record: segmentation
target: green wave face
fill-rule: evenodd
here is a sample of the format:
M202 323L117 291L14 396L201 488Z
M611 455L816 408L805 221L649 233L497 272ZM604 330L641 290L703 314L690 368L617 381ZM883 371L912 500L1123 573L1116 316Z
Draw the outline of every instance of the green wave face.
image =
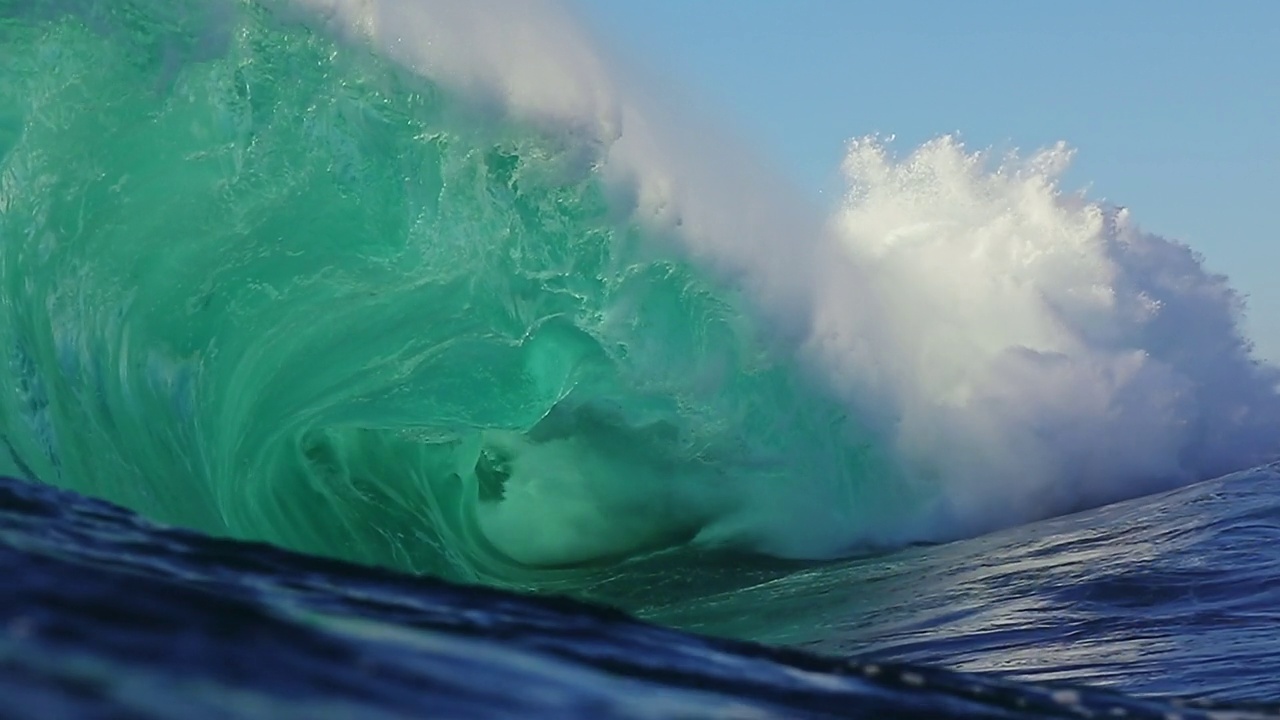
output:
M770 355L743 301L613 209L601 181L556 134L514 121L481 122L451 93L372 54L280 19L269 7L156 0L107 0L55 9L0 4L0 350L0 418L7 447L0 469L120 502L154 518L216 534L267 541L307 552L453 578L534 583L557 567L605 562L689 543L788 553L790 533L856 523L892 497L863 438L792 360Z

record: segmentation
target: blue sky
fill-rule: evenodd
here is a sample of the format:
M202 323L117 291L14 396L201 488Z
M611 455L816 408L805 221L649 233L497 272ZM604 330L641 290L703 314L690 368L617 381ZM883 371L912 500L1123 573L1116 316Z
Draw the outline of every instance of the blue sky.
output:
M1263 356L1280 362L1280 233L1275 216L1280 207L1280 2L1273 0L1120 0L1053 3L1030 0L879 0L570 0L624 60L629 58L652 78L671 79L674 89L765 150L766 157L805 190L840 192L837 171L847 139L872 133L895 134L899 153L940 134L958 132L969 146L1033 149L1064 139L1079 152L1065 189L1090 188L1090 195L1130 207L1143 228L1188 243L1206 256L1210 270L1230 275L1234 286L1249 295L1248 326Z

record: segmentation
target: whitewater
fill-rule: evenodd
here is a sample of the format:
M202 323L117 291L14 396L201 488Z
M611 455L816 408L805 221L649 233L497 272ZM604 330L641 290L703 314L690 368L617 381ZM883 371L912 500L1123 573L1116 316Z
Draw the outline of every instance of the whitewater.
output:
M818 560L962 538L1188 484L1273 460L1280 446L1277 368L1257 361L1240 327L1243 299L1188 246L1143 231L1127 211L1061 187L1072 153L1065 145L999 157L947 136L906 151L879 137L852 139L842 166L849 190L836 209L819 213L764 169L765 148L736 147L711 123L685 120L603 54L560 7L544 2L131 0L123 3L7 3L0 105L0 341L7 359L0 367L0 471L112 500L162 522L312 553L453 579L560 589L625 571L623 561L681 549Z

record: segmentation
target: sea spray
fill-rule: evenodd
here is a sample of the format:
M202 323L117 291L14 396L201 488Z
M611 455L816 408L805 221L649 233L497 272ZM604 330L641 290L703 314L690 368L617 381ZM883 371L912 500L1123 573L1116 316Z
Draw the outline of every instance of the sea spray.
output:
M1097 203L1059 188L1072 154L1063 144L1027 156L992 158L945 136L896 159L886 143L871 137L852 142L844 166L851 189L832 222L836 235L827 277L818 286L812 352L821 357L829 377L863 408L864 419L879 411L884 435L911 475L941 478L952 533L969 534L1131 497L1271 460L1280 446L1280 412L1276 368L1256 362L1238 326L1244 302L1223 277L1204 270L1201 257L1185 245L1141 231L1126 209ZM859 266L866 284L854 288L840 283L844 264Z

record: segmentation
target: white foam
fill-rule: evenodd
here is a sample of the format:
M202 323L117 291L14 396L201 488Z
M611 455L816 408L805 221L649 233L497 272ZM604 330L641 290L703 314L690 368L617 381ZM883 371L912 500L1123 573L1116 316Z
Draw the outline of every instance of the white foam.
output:
M871 138L852 142L844 167L852 188L835 221L840 258L859 267L868 285L853 289L841 283L839 262L820 286L811 348L854 401L880 410L883 429L914 477L938 478L950 501L955 534L974 532L1125 498L1264 462L1280 447L1280 410L1276 369L1255 363L1238 327L1243 303L1222 276L1210 274L1187 246L1140 231L1126 211L1062 193L1057 184L1072 155L1064 146L996 162L943 137L896 161L881 142Z

